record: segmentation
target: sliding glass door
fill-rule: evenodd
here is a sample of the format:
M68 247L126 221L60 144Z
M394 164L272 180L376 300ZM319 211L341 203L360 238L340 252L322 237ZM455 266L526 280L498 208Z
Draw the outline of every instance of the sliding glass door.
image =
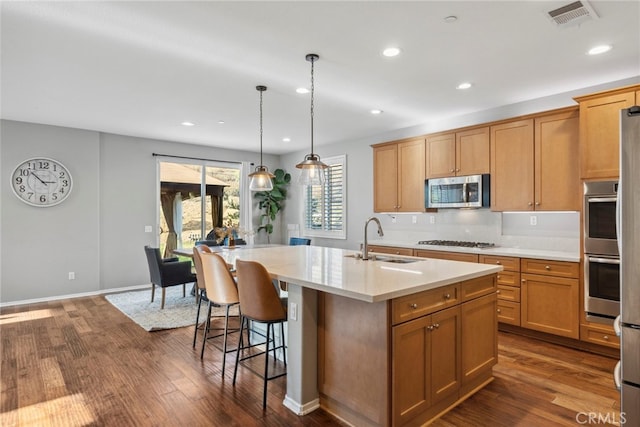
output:
M241 208L241 163L227 163L198 160L178 160L166 157L158 161L160 197L159 201L160 247L164 257L172 256L173 249L192 247L198 240L216 240L215 228L239 227Z

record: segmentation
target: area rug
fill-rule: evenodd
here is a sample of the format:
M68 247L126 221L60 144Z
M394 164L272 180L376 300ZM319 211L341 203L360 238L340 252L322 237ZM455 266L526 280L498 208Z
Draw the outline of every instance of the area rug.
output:
M190 288L189 284L186 297L182 297L182 285L166 288L165 308L161 310L161 289L157 288L154 302L151 302L151 287L145 290L106 295L105 299L113 305L145 330L150 332L154 331L177 328L194 325L198 306L195 297L189 294ZM224 316L226 308L215 307L212 311L212 316ZM204 319L206 315L207 304L203 302L200 314L200 319ZM232 307L230 314L238 315L237 307Z

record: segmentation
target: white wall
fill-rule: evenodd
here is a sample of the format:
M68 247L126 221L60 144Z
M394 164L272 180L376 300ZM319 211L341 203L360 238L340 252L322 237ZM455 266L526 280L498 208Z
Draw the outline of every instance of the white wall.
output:
M146 244L157 245L158 189L155 153L221 160L258 162L260 154L164 141L154 140L14 121L1 121L0 164L1 168L0 227L0 304L86 293L149 284L149 275L143 249ZM64 203L50 208L36 208L19 201L10 188L10 175L16 165L28 158L36 156L50 157L60 161L68 167L74 179L73 193ZM267 155L264 161L272 170L280 166L278 157ZM155 233L144 233L144 225L152 225ZM275 233L275 241L280 242L280 226ZM75 272L75 280L68 280L69 271Z

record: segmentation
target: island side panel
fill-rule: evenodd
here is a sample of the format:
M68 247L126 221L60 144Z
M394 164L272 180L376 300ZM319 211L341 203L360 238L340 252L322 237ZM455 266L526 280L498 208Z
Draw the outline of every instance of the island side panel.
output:
M363 426L389 426L390 378L390 315L389 302L370 303L330 294L320 292L318 296L318 384L320 395L320 403L323 408L354 425Z

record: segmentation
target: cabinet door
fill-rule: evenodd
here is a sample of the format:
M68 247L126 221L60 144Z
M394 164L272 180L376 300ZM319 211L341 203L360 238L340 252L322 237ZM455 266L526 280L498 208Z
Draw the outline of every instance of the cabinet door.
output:
M443 399L453 394L457 393L461 382L461 360L460 356L461 340L461 313L460 306L458 306L437 312L432 315L431 348L431 405L435 404Z
M426 178L449 177L455 175L455 154L456 140L454 132L445 134L440 134L426 137Z
M398 157L397 144L390 144L373 148L374 161L373 165L374 179L374 212L392 212L396 211L397 205L398 171L397 173Z
M631 92L621 93L580 101L580 175L581 179L600 178L617 178L619 174L619 134L620 110L635 105L635 92Z
M524 211L533 209L534 193L534 149L533 120L529 119L491 126L491 210L498 211Z
M461 307L461 319L462 335L461 343L462 385L472 387L491 377L492 368L497 362L497 295L493 293L464 303ZM461 392L461 395L468 391L465 387Z
M562 336L579 339L579 283L578 279L522 273L521 288L521 326L527 328Z
M398 211L411 212L423 212L425 209L424 196L425 174L425 143L424 138L398 143Z
M579 122L578 111L535 118L535 210L554 211L579 211L581 206L580 192L579 163L576 154L579 149Z
M392 372L392 403L393 425L399 426L421 413L427 410L431 402L429 378L431 346L430 342L431 324L431 316L424 316L417 319L392 327L393 343Z
M483 127L481 128L473 129L466 131L456 133L456 175L461 176L490 173L490 134L489 127Z

